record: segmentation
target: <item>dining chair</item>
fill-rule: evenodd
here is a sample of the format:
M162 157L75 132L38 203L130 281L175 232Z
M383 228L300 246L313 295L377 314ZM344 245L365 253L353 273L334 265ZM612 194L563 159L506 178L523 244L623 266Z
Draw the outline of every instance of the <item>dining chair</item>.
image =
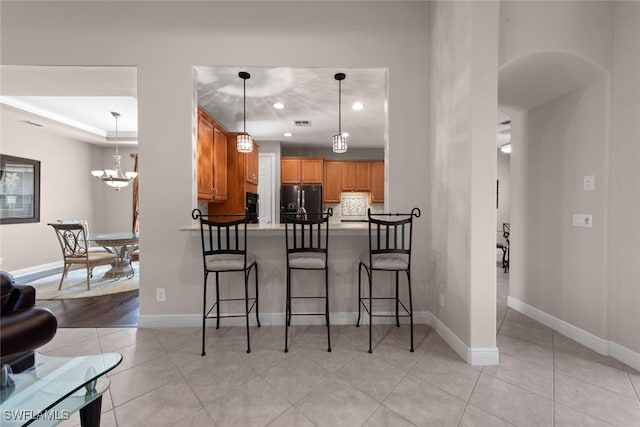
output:
M503 237L506 243L503 250L502 266L505 274L509 272L510 248L510 223L503 223Z
M77 223L73 224L49 223L48 225L53 227L62 251L63 256L64 266L58 290L60 290L71 265L84 265L87 270L87 290L90 290L90 280L93 275L93 267L100 265L105 265L110 264L116 260L114 254L107 252L92 252L88 251L88 246L86 230L82 224Z
M400 327L399 317L410 317L410 351L414 352L413 317L411 282L411 259L413 219L421 216L420 208L412 208L411 213L387 213L373 214L369 208L367 212L369 235L369 252L361 258L358 270L358 318L355 326L360 327L362 307L369 315L369 353L372 353L372 331L373 317L396 317L396 327ZM374 297L373 274L377 271L386 271L395 273L395 297ZM373 314L373 300L395 300L395 314ZM399 275L402 271L406 274L408 290L408 309L399 298ZM368 279L368 296L362 297L362 269L366 272ZM406 314L399 314L400 305Z
M87 237L90 236L88 220L84 219L57 219L58 223L65 224L79 224L83 225L85 234ZM87 242L89 243L88 250L90 252L109 252L108 249L101 246L96 246L91 242Z
M207 319L216 319L216 329L220 328L220 319L231 317L246 317L247 353L251 352L250 340L249 317L250 312L255 308L257 326L260 328L258 300L258 264L255 256L247 252L247 230L248 214L214 214L204 215L197 208L192 211L192 219L199 220L201 237L204 277L203 298L202 333L202 356L206 356L205 347L205 328ZM221 298L219 275L225 272L243 272L244 298ZM230 314L222 315L220 311L220 302L245 301L245 314L238 315ZM215 302L207 311L207 285L209 273L215 273ZM249 276L253 268L255 276L255 297L249 298ZM215 315L211 314L215 308Z
M329 218L333 215L330 207L327 212L298 214L294 213L282 213L285 227L287 273L285 319L285 346L284 353L288 352L288 330L293 316L325 315L327 330L328 352L331 352L330 318L329 311L328 249L329 227ZM313 270L324 271L325 291L324 296L292 296L291 285L291 270ZM324 299L325 305L324 313L292 313L291 299ZM324 237L322 232L324 227Z

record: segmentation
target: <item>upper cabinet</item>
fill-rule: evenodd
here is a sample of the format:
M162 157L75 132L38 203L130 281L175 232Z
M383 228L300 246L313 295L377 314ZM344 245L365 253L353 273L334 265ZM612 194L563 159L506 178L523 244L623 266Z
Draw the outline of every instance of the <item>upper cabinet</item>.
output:
M384 161L371 161L370 164L371 180L370 178L371 190L371 203L384 203Z
M198 199L213 201L213 141L214 124L199 110L198 118L198 162L197 167Z
M226 135L207 114L200 110L198 112L198 167L197 173L198 191L198 199L206 201L218 202L227 200L227 139Z
M323 197L325 203L341 203L342 181L342 168L341 161L324 161L324 174Z
M259 151L259 147L254 140L253 144L254 148L252 152L246 154L245 165L245 174L246 182L254 185L258 185L258 177Z
M213 163L213 184L214 192L213 201L223 201L227 200L227 135L215 125L214 130Z
M281 159L281 184L322 184L323 180L324 160L321 158L308 158L286 157Z
M359 191L366 192L370 191L370 161L341 161L342 169L342 187L343 191Z

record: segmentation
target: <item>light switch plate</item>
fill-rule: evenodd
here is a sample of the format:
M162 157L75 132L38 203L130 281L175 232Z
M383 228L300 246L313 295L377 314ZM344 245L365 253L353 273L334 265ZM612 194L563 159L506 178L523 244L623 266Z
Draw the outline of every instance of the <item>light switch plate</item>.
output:
M594 191L595 189L595 177L594 175L590 175L588 176L584 176L583 181L583 190L586 191Z
M592 226L592 215L590 214L573 214L573 226L582 227L587 227L591 228Z

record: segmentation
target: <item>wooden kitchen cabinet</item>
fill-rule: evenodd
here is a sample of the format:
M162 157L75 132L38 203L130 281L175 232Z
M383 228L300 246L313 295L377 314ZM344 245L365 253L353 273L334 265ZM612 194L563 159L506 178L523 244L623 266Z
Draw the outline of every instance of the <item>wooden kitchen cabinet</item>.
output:
M299 184L301 180L301 166L300 159L296 158L281 158L281 184Z
M345 161L341 162L342 188L343 191L360 191L365 192L370 191L370 161Z
M245 166L245 175L246 181L250 184L258 185L258 177L259 151L259 147L254 140L253 145L253 151L250 153L246 153Z
M324 162L323 158L310 158L286 157L281 159L281 184L323 184L323 179Z
M213 199L213 159L214 125L203 112L199 111L198 116L198 143L197 147L198 151L197 178L198 199L212 201Z
M213 202L221 202L227 200L227 136L204 111L198 110L198 164L197 169L198 195L198 199Z
M213 186L214 192L213 197L213 201L227 201L227 135L215 125L214 130L213 161Z
M370 178L371 192L371 203L384 203L384 161L371 161L370 164L370 172L371 180Z
M324 172L323 195L324 203L341 203L342 181L342 166L340 161L324 161Z

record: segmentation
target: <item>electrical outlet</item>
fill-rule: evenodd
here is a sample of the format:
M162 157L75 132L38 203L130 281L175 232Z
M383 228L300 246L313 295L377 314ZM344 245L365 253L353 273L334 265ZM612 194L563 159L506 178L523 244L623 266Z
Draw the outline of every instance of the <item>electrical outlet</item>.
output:
M157 302L165 302L166 300L166 295L165 288L156 288L156 298Z
M444 307L445 303L444 302L444 294L440 293L439 296L439 305L442 307Z
M586 227L591 228L592 226L592 215L588 214L573 214L573 226L582 227Z

